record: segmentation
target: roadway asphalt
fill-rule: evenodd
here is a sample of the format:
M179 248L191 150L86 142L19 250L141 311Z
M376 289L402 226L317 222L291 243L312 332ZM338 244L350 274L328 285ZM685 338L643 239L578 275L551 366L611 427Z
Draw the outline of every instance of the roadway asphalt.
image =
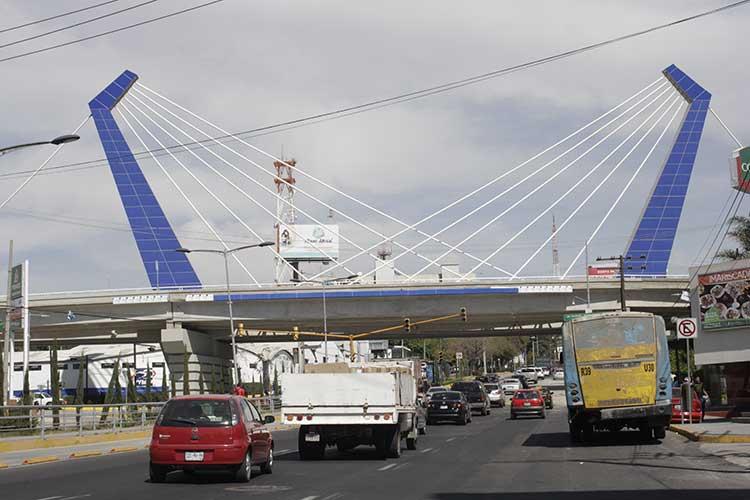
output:
M506 409L495 409L489 417L475 416L472 423L465 427L450 425L429 426L427 436L421 436L416 451L404 450L401 459L378 460L373 449L361 447L344 454L329 448L326 461L299 462L296 452L296 432L275 432L277 455L273 475L257 475L247 484L233 483L228 476L217 474L186 477L179 473L170 474L167 484L151 484L147 478L147 451L0 470L0 498L16 500L132 499L145 498L192 500L231 499L253 497L285 500L384 499L406 498L480 500L489 498L515 500L560 499L591 500L650 499L750 499L750 471L702 451L698 445L670 432L662 442L638 443L634 433L601 434L593 445L571 445L562 409L551 410L546 420L536 419L509 420Z

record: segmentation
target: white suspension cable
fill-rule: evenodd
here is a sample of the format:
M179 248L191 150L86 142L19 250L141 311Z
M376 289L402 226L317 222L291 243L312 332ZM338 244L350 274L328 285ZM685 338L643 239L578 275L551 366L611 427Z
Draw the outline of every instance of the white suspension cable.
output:
M511 280L516 278L520 273L546 246L552 239L556 237L567 224L587 203L612 176L650 134L653 130L669 112L682 98L679 94L642 136L616 164L611 168L607 174L587 196L553 232L532 254L518 269L514 274Z
M470 192L462 196L456 200L412 224L391 235L387 240L381 240L366 250L370 251L385 242L391 240L412 229L430 220L469 198L484 190L560 145L564 143L570 139L612 113L655 85L661 81L663 87L664 83L661 77L635 94L587 124L581 127L561 140L552 145L523 162ZM376 264L375 269L362 275L359 280L376 272L387 264L384 262ZM335 265L332 269L353 259L361 254L356 254ZM459 251L473 260L480 261L479 258L465 251ZM491 264L490 266L508 275L511 274ZM484 204L480 209L499 198L499 196L494 198L488 203ZM400 254L387 262L392 262L400 257L404 254ZM438 236L441 232L431 234L433 237ZM460 223L458 220L454 225ZM411 248L416 249L413 245ZM444 231L450 228L445 228Z
M264 241L265 239L240 218L234 211L198 179L185 165L180 163L180 164L187 173L226 210L259 241ZM191 150L191 154L235 188L240 193L262 209L270 213L265 207L221 174ZM171 134L136 105L127 97L125 101L136 109L147 119L171 138L177 142L177 138ZM304 274L297 270L273 248L269 247L276 257L280 258L284 264L304 278Z
M685 105L683 102L675 112L640 164L621 191L600 222L560 278L565 279L575 264L583 254L587 246L591 243L629 189L653 153L660 143L666 133L670 128L673 122Z
M189 198L159 160L151 152L151 156L165 175L201 220L226 250L231 249L219 234L207 220L196 206ZM158 140L128 108L125 104L121 101L116 109L119 115L144 148L148 150L144 140L140 136L127 118L120 109L121 106L162 148L162 143ZM237 257L235 254L231 254L234 259L257 286L261 286L253 275ZM182 165L177 159L176 161Z
M574 164L586 156L615 133L650 106L664 94L669 89L663 91L633 115L583 152L565 166L510 206L481 227L469 235L455 246L459 246L474 238L492 224L504 216L547 184L563 173ZM665 87L668 82L664 82L664 85L658 87L593 133L572 147L571 150L574 149L599 133L612 123L624 116L647 99L655 92ZM521 181L527 180L557 160L559 157L552 160L536 171L534 171ZM424 267L415 273L415 275L423 272L426 268ZM450 252L446 252L439 257L440 260ZM407 280L412 279L411 275Z
M65 145L67 143L63 143L58 145L49 157L36 169L1 203L0 204L0 210L6 206L40 171L44 169L49 162L54 158ZM76 134L86 123L89 120L90 116L89 114L74 131L72 134Z
M539 215L535 219L497 249L492 252L485 260L489 260L506 247L522 234L545 214L553 208L566 196L592 174L607 160L625 144L666 102L666 99L647 119L632 132L618 145L609 153L591 170L582 177L575 185L559 198L546 210ZM646 106L604 137L591 148L594 148L642 113L647 109L664 94L671 91L667 88ZM551 177L526 196L527 197L535 192L567 169L573 163L571 163ZM462 280L475 271L479 266L477 265L466 273L461 276ZM512 209L511 205L508 210ZM494 221L491 221L488 225Z
M151 117L140 109L132 100L131 98L135 99L154 114L184 135L192 141L196 140L191 135L170 121L136 96L128 96L125 101L137 109L155 125L168 135L176 142L180 142L175 136L170 133ZM244 190L234 183L215 168L197 155L193 150L188 151L206 166L213 172L228 183L243 196L260 208L279 222L283 223L278 216L269 210L251 196ZM270 194L275 195L272 191L261 184L253 178L248 176L244 172L210 149L206 148L208 152L218 159L232 168L243 174L250 180L262 188L266 189ZM334 260L333 257L315 244L311 245L329 259ZM299 211L313 220L318 224L323 224L303 210L299 209ZM298 237L303 238L293 227L289 226L289 229ZM356 244L341 236L346 241ZM354 272L347 269L348 272Z
M740 149L743 145L725 123L718 115L712 107L709 107L710 111L724 129L730 136L735 142Z
M554 158L523 178L493 197L449 224L433 235L438 235L448 230L467 219L487 206L537 175L551 165L590 139L638 106L656 92L668 85L668 82L662 80L662 84L658 86L635 103L590 134ZM459 244L452 246L437 259L439 260L448 255L453 248L459 247L471 239L482 231L477 231ZM407 281L426 270L429 266L424 266L415 273L407 278ZM410 248L416 248L427 242L423 240ZM403 255L399 254L390 261L395 261Z
M356 203L403 226L408 226L408 224L351 196L310 174L305 172L296 166L292 167L283 160L259 148L236 136L207 120L142 84L136 83L137 87L141 87L154 94L177 108L230 137L249 147L262 155L286 165L314 181ZM381 238L381 241L390 241L389 237L355 219L317 198L311 195L301 188L294 186L295 190L311 198L329 209ZM280 182L289 185L288 181L267 170L260 165L221 142L213 138L209 134L205 134L208 139L231 151L251 164ZM412 251L414 255L428 261L432 265L437 264L428 257ZM408 248L397 241L393 241L394 245L406 250ZM448 246L447 242L436 240L440 244ZM508 271L496 268L506 274L511 275ZM421 234L426 236L427 233L417 230ZM136 92L140 92L138 88L134 88ZM471 256L477 260L476 256ZM376 257L377 261L381 260ZM460 250L461 253L466 253Z
M339 214L348 220L369 231L374 233L382 238L384 235L376 230L351 217L302 189L295 186L295 190L305 195L324 206L330 210ZM257 163L223 143L217 141L218 144L228 150L245 160L265 174L277 179L286 184L290 184L287 181L270 172ZM171 111L136 89L137 92L153 102L168 113L195 130L212 140L210 135ZM230 163L222 159L231 167L249 180L276 197L276 194L242 170ZM360 245L339 233L340 237L351 244L359 250L365 250ZM323 223L297 207L294 208L299 211L317 223L322 225ZM429 262L433 262L427 257L419 254L415 252L414 254ZM374 259L379 260L378 256L372 253L367 254ZM205 148L214 155L215 153L210 148ZM290 204L287 200L281 200L285 203ZM163 120L168 121L167 119L160 115ZM173 126L177 128L173 123L169 122ZM396 245L403 246L395 242Z

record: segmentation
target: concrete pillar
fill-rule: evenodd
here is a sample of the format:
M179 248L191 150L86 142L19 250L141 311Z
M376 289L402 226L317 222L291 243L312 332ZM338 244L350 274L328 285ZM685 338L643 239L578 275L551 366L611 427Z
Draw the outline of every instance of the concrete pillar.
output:
M219 342L212 337L206 334L183 328L180 323L167 323L167 327L161 330L161 346L171 377L175 377L176 395L183 395L186 376L190 394L200 394L200 380L203 380L204 393L214 392L218 393L232 391L232 380L231 373L232 359L231 346L225 343Z

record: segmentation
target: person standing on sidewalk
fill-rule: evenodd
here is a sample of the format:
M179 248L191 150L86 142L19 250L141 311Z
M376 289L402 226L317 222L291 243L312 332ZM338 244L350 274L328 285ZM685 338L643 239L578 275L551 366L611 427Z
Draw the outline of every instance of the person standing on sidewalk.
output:
M705 411L709 397L705 389L704 384L699 376L695 376L695 381L693 385L695 392L700 399L701 403L701 420L703 420L705 416Z
M246 393L244 389L240 383L238 383L235 387L233 393L238 396L245 397Z

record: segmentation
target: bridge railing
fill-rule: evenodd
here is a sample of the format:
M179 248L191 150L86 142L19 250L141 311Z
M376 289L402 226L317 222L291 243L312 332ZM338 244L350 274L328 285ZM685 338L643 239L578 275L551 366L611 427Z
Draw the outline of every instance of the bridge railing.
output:
M331 290L344 287L370 287L416 285L463 285L493 283L512 284L522 285L527 282L553 284L581 283L586 280L586 275L569 275L563 279L558 276L525 276L513 278L507 276L493 277L473 277L469 279L447 278L417 278L408 281L402 280L397 280L389 282L334 283L326 285L326 289ZM216 293L221 294L226 292L226 284L221 285L203 285L199 288L162 287L158 289L148 288L129 288L40 292L31 294L31 298L36 299L66 297L74 295L89 296L137 295L145 294L152 295L175 293ZM254 284L250 283L237 283L230 285L233 292L276 289L322 288L321 284L313 283L279 282ZM688 280L690 275L684 274L674 275L626 275L626 282L637 282L647 280ZM589 276L590 282L604 282L618 280L618 276Z
M165 402L151 402L149 403L136 403L101 405L92 405L0 406L0 438L11 436L26 436L35 435L44 439L55 434L72 433L80 435L92 432L121 432L131 430L146 430L153 425ZM278 419L280 414L281 402L280 397L266 396L268 397L248 398L263 415L273 415Z

